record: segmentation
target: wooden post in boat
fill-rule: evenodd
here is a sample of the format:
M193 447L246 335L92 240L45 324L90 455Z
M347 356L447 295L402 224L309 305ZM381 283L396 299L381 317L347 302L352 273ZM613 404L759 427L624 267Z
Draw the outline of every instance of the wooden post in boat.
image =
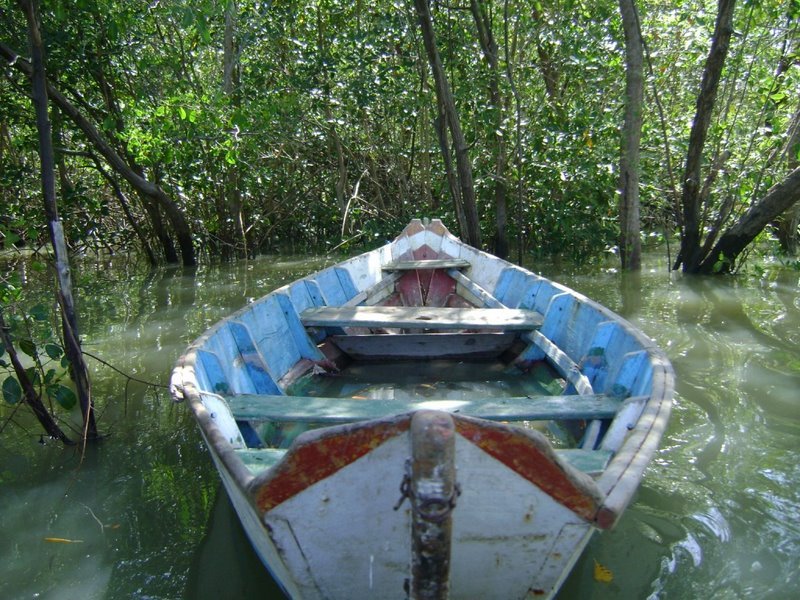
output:
M411 597L415 600L438 600L447 598L449 593L449 581L452 513L457 495L457 486L455 480L455 425L449 414L435 411L420 411L413 414L410 431L412 458L408 495L412 505L412 566Z

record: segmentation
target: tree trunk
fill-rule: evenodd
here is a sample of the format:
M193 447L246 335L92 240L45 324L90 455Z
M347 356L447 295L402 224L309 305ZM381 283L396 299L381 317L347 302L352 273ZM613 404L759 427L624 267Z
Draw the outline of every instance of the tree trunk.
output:
M94 440L98 438L88 372L81 350L73 296L70 267L62 225L57 211L55 176L55 163L49 116L44 47L41 39L37 7L34 0L18 0L27 20L32 60L32 98L35 109L40 151L42 188L45 212L48 220L48 228L54 253L58 284L58 297L61 310L65 354L69 360L84 423L83 440Z
M494 132L495 170L493 183L495 195L495 221L496 225L493 248L493 253L503 259L507 258L509 246L507 234L507 189L505 171L507 162L505 137L503 133L503 100L500 90L500 70L498 56L498 48L493 34L491 21L485 7L477 0L471 0L471 10L478 34L478 38L485 57L489 66L489 97L494 117Z
M225 23L223 47L223 90L232 108L237 111L241 106L241 97L238 90L240 82L239 49L236 37L237 18L238 10L236 0L227 0L225 8ZM235 254L244 257L248 256L248 246L244 221L242 196L240 186L239 164L226 165L225 178L225 193L232 224L230 237L235 249ZM228 230L227 226L222 230Z
M700 92L697 99L696 110L690 135L684 174L681 200L683 216L683 229L679 254L673 269L683 265L683 272L695 272L704 258L701 254L701 205L700 196L702 176L701 172L703 152L715 104L718 87L733 31L733 14L736 0L719 0L718 11L712 43L703 73Z
M796 256L798 251L798 227L800 223L800 203L797 203L776 220L776 234L782 250L789 256ZM800 152L800 110L797 110L793 118L789 130L790 135L786 147L788 158L788 167L792 170L800 166L800 161L797 156Z
M709 254L695 271L701 273L730 272L734 269L736 259L739 255L771 221L800 201L800 167L797 167L781 182L773 186L761 200L754 205L740 218L738 222L725 232Z
M640 145L642 126L642 113L644 84L643 75L643 49L635 0L619 0L625 39L626 69L626 89L625 112L622 134L622 144L619 185L620 195L619 211L620 225L620 239L619 246L622 270L639 271L641 266L640 211L639 189L640 167Z
M423 41L434 78L436 93L443 107L455 151L456 165L467 230L460 232L468 245L479 248L481 244L480 228L471 165L468 154L468 147L462 132L455 104L436 44L432 20L427 0L414 0L415 6L423 37Z
M47 95L73 122L84 134L115 171L140 193L153 201L163 209L178 240L183 264L189 266L197 264L191 230L182 209L157 185L146 179L121 157L102 136L94 125L52 84L45 82ZM33 76L33 68L29 62L25 60L3 43L0 43L0 54L11 66L30 78Z

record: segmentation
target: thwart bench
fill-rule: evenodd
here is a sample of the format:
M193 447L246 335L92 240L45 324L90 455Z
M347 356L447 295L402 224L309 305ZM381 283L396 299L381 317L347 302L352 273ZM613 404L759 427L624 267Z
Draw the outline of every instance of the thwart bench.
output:
M543 320L542 315L534 311L521 309L495 308L409 307L405 306L326 306L306 309L299 317L304 326L327 327L378 327L389 328L458 330L462 329L483 330L534 330L541 327Z

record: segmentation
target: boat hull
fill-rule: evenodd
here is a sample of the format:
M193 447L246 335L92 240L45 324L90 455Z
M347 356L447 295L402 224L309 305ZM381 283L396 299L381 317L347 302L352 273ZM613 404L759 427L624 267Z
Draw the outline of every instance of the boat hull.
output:
M257 553L290 598L333 598L418 596L418 520L428 515L411 489L432 484L411 477L418 443L410 433L413 418L427 409L426 402L401 400L403 396L362 405L358 393L349 398L294 398L286 395L295 383L312 373L333 376L346 361L423 359L494 360L519 373L545 363L563 383L563 395L550 402L531 395L494 397L459 391L457 400L435 399L427 404L451 424L455 441L451 461L458 491L430 524L446 532L443 580L430 583L453 598L546 598L554 595L595 531L613 526L631 500L668 420L674 377L668 360L649 338L614 313L571 290L461 243L438 222L413 221L393 243L274 291L213 327L192 345L175 368L172 384L174 396L190 404L229 496ZM528 423L562 418L567 431L580 430L576 447L555 450L550 439Z

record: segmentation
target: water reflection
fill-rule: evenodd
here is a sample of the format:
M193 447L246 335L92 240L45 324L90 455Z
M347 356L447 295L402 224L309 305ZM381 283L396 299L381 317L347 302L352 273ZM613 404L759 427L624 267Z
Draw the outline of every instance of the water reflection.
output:
M650 257L641 275L629 276L593 267L533 265L537 269L619 312L650 335L668 352L677 372L677 396L668 433L636 499L615 530L595 537L567 582L559 598L792 598L800 587L800 350L800 295L797 270L768 270L764 278L683 279L667 273L660 257ZM41 446L35 424L15 415L23 431L10 425L0 437L0 556L0 598L220 598L281 597L245 540L185 407L173 405L163 389L127 383L100 363L92 362L94 390L102 416L99 426L112 436L83 459L54 445ZM174 362L188 342L232 310L278 286L330 262L327 256L293 260L268 256L248 263L150 271L131 263L86 264L78 269L79 302L86 349L138 378L165 385ZM593 577L596 563L612 570L613 582L603 583ZM46 537L81 540L75 543L44 541ZM0 420L8 419L10 408L0 405Z

